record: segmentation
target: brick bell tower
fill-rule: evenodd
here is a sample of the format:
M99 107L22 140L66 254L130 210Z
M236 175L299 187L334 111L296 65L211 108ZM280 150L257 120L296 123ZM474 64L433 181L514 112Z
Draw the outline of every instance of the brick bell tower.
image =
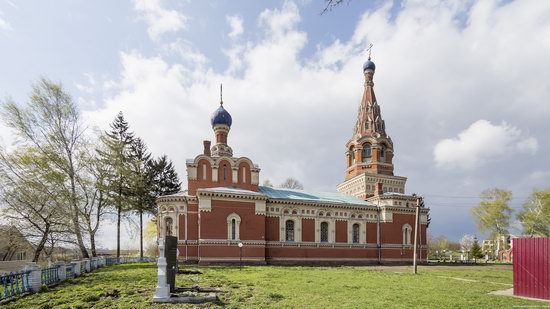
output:
M376 67L371 59L370 50L368 60L363 64L364 86L363 96L360 103L356 122L351 139L346 144L346 167L345 182L336 187L339 192L365 199L376 194L383 194L382 187L391 192L404 193L406 177L394 176L393 158L394 154L394 146L390 136L386 132L385 122L382 118L381 111L376 98L373 79Z

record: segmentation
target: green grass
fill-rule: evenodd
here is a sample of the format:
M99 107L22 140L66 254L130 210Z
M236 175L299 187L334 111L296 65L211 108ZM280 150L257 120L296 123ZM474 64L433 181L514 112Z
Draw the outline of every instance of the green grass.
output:
M355 308L409 308L413 307L432 308L506 308L515 306L550 305L545 303L501 296L488 295L489 292L511 287L512 273L509 267L498 266L442 267L420 267L418 275L410 274L410 267L297 267L259 266L241 269L237 267L191 267L200 270L203 274L177 275L177 286L197 285L221 287L223 292L218 295L225 306L230 307ZM166 305L155 305L151 303L156 283L156 268L152 263L118 265L104 268L48 289L48 291L20 298L7 304L7 308L147 308L154 307L166 309ZM460 278L477 281L461 281L452 278ZM213 304L206 304L202 307L209 307Z

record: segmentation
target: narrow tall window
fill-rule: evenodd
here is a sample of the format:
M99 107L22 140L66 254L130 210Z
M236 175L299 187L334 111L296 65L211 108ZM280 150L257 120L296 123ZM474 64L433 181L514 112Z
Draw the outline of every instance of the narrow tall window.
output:
M236 240L236 220L233 218L231 221L231 240Z
M287 220L285 223L285 240L293 242L295 240L294 229L294 221L292 220Z
M354 164L355 162L355 150L356 149L352 148L350 150L350 165Z
M355 243L359 243L360 241L360 225L356 223L352 225L352 242Z
M223 170L223 180L226 181L227 181L227 167L224 163Z
M328 232L328 227L329 227L327 222L322 222L320 226L320 241L323 242L328 242L329 237Z
M206 172L206 164L203 163L202 166L202 179L205 180L207 179Z
M362 155L362 161L365 162L370 161L371 157L371 145L369 144L365 144L364 146L363 144Z
M386 150L384 145L383 144L380 148L380 157L382 162L385 161L385 154Z
M242 170L242 179L243 183L246 183L246 169L243 165Z
M403 229L403 245L411 245L411 233L412 229L410 225L406 224L405 226L404 224L402 231Z
M167 217L165 220L165 235L168 236L173 236L173 221L171 217Z

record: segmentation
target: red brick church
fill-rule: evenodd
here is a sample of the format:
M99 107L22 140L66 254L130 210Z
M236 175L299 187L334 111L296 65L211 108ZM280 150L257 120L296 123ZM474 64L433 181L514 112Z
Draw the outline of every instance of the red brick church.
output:
M406 177L394 176L393 155L393 143L386 129L374 91L373 77L375 72L375 65L370 58L363 66L364 90L353 135L346 145L346 171L343 182L337 186L337 192L317 192L260 186L260 167L247 157L234 157L232 148L227 143L233 119L222 103L212 116L211 123L215 136L215 144L205 140L203 153L186 162L188 182L188 189L183 192L158 198L159 219L158 224L159 235L178 236L178 260L203 264L239 262L241 252L238 244L242 243L242 260L249 264L284 263L288 264L307 263L358 264L411 262L413 254L416 197L405 193ZM429 209L422 207L420 211L420 258L425 261L427 250L426 242Z

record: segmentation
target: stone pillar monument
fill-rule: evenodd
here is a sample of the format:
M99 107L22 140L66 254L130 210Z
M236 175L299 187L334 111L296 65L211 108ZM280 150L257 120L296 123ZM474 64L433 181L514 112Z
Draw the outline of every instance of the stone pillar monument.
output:
M170 298L170 288L167 282L167 264L165 256L165 243L163 238L158 239L159 249L159 257L157 263L158 268L157 277L157 285L155 294L152 302L164 302Z

